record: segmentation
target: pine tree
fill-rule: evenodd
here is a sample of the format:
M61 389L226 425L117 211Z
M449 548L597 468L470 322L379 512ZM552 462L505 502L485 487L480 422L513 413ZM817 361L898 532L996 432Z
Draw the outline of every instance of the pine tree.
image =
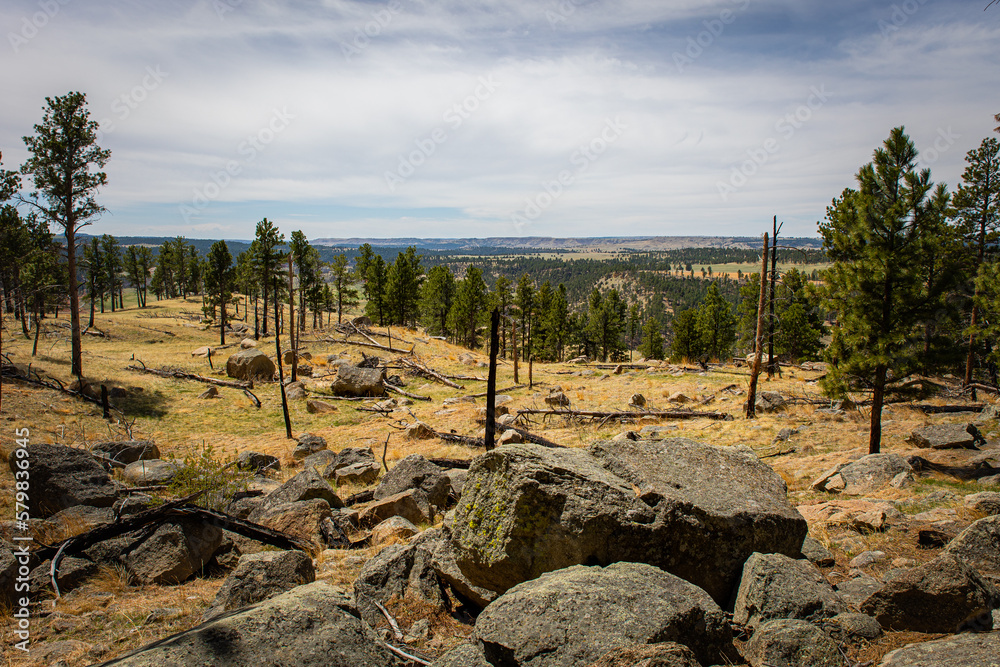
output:
M728 302L724 299L719 291L718 282L714 281L709 287L705 297L698 310L697 327L702 340L704 352L709 358L713 358L723 361L729 358L736 340L736 327L737 321Z
M342 320L342 316L345 308L353 308L359 303L357 290L353 288L354 274L351 270L346 255L342 253L335 257L330 265L333 288L337 304L336 308L339 325Z
M103 269L103 260L99 238L93 237L88 245L84 246L83 260L83 267L89 288L90 314L88 328L94 327L95 305L98 295L103 295L103 281L105 273ZM104 313L104 303L103 296L101 296L101 312Z
M479 334L487 313L488 297L487 287L483 279L481 270L477 267L471 265L466 271L465 277L457 283L455 299L449 317L451 327L455 333L456 342L472 349L478 348L479 342Z
M642 327L641 331L642 337L639 350L645 359L664 359L664 343L663 336L660 330L659 323L653 318L648 318Z
M504 276L499 276L496 281L491 296L491 302L492 306L498 308L501 314L499 336L500 334L500 354L502 358L507 358L508 344L508 333L510 326L509 312L513 303L513 282Z
M671 346L671 355L678 360L688 359L693 360L700 359L704 352L704 346L700 330L698 326L699 312L697 308L690 308L676 313L672 322L673 339Z
M519 337L522 359L527 362L531 355L533 336L533 319L535 296L535 289L533 281L527 274L522 274L515 289L514 304L516 311L516 316L519 321Z
M232 256L225 241L221 240L214 242L208 254L204 281L208 297L206 307L213 314L219 312L218 320L220 332L220 345L225 345L225 330L227 322L227 307L232 298L232 292L236 271L232 264Z
M257 223L256 230L254 262L257 272L257 280L261 288L263 299L263 314L261 335L268 336L268 312L269 294L277 298L274 279L282 269L282 254L279 248L284 242L284 234L280 234L272 222L265 218Z
M862 167L857 174L858 190L847 189L828 207L826 219L819 227L832 266L825 271L824 301L827 308L837 312L838 323L828 355L833 363L823 385L829 393L838 394L858 381L872 390L869 453L879 453L881 440L881 416L890 369L896 378L907 376L917 361L919 333L916 326L925 318L926 296L923 269L926 249L934 244L928 220L927 197L931 189L929 170L915 171L917 151L902 127L897 127L874 153L872 162Z
M421 321L429 334L450 337L449 317L456 295L456 280L448 265L438 265L431 268L421 289L420 307Z
M112 235L104 234L101 238L101 252L103 261L102 268L104 274L102 280L105 292L109 295L111 304L111 311L116 312L116 304L119 300L122 283L121 274L124 269L121 253L121 248L117 240ZM103 311L103 295L102 297L102 313Z

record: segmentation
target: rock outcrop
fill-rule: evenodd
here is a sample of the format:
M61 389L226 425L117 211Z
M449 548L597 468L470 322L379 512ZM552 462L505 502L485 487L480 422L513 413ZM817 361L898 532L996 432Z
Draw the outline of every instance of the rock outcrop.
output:
M108 473L87 451L66 446L42 444L32 444L24 448L14 448L7 459L11 472L21 470L20 462L25 460L21 452L27 452L28 469L31 489L28 499L28 510L31 518L45 518L61 510L77 505L88 505L98 507L111 507L118 495Z

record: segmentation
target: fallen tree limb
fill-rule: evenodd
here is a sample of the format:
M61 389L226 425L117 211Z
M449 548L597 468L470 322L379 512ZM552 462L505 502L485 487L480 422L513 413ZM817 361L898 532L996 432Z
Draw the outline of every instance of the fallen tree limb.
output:
M913 404L909 407L920 410L926 414L938 414L968 412L981 412L985 406L984 404L958 405L933 405Z
M518 384L505 388L496 390L496 394L500 394L519 389L526 387L528 385ZM462 398L481 398L487 396L487 392L484 392L476 394L468 395Z
M37 379L23 376L16 372L16 367L4 365L2 375L6 378L49 389L73 396L100 406L102 405L100 398L92 397L75 390L66 388L62 383L55 379L51 382L42 379L35 373ZM13 368L14 372L7 370Z
M401 353L412 355L414 349L413 347L408 351L391 348L380 344L367 342L346 340L348 339L339 340L331 338L328 338L323 341L326 342L336 344L344 344L372 348L394 353Z
M129 365L125 369L137 372L151 374L166 378L183 379L191 380L225 387L241 389L253 389L253 382L248 382L221 380L217 379L177 370L157 369Z
M730 414L717 412L671 411L603 411L540 409L518 409L517 416L530 415L581 417L600 419L609 419L626 418L633 419L637 417L657 417L663 419L682 419L705 418L716 420L727 420L732 418Z
M458 384L448 379L439 373L430 368L425 365L410 359L400 358L397 361L406 368L419 375L436 381L449 387L457 389L464 389L464 386Z
M234 516L188 504L204 492L198 492L154 508L146 510L111 523L103 524L83 533L66 539L56 547L43 548L36 552L43 560L51 554L50 576L56 598L60 597L57 580L59 565L64 555L81 551L99 542L129 533L153 524L159 524L171 518L192 518L210 522L214 525L257 541L284 549L296 549L311 553L315 547L311 543L301 539Z
M995 394L1000 394L1000 388L989 385L978 383L971 383L965 387L968 389L973 389Z
M261 408L261 402L258 397L254 394L248 389L244 387L243 392L247 397L251 399L257 408Z
M393 391L411 399L425 401L432 401L431 397L414 394L408 392L386 382L382 385L389 391Z

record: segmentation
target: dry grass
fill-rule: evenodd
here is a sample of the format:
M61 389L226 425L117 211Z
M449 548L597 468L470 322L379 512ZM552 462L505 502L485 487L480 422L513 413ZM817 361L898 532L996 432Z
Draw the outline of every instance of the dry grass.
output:
M205 387L202 383L161 378L125 369L135 358L154 368L165 366L223 378L225 358L235 347L214 354L215 372L204 358L190 356L193 349L218 343L217 331L204 329L197 321L200 302L172 300L154 303L150 308L97 315L96 324L107 338L85 337L83 363L86 377L95 382L127 388L128 397L114 402L122 409L133 437L153 439L165 456L182 459L210 448L221 461L248 449L278 456L283 466L278 482L302 469L290 456L295 443L285 437L277 384L259 385L254 391L264 405L258 410L239 390L220 388L219 399L197 399ZM867 453L868 416L860 411L841 421L815 414L815 406L803 404L750 421L741 418L744 395L720 391L731 383L744 393L749 380L742 369L676 375L667 364L654 364L650 370L627 370L619 374L566 364L534 364L534 387L510 391L510 409L543 407L548 390L560 385L576 409L625 410L633 393L643 394L650 409L671 407L665 397L680 391L697 402L713 399L697 409L725 411L737 417L733 421L689 420L602 425L556 417L529 423L530 430L564 445L581 446L651 423L674 427L670 434L724 446L748 445L785 479L793 505L831 500L809 489L810 482L834 464ZM134 587L118 572L104 571L81 588L66 595L46 618L38 617L35 639L40 647L61 639L75 639L107 649L98 655L66 659L71 666L116 656L152 640L195 625L221 583L221 579L199 579L174 587ZM431 457L470 458L479 452L437 440L407 441L399 428L417 418L439 431L480 436L477 412L485 400L443 406L444 399L485 392L485 381L460 381L466 388L458 390L395 370L407 383L407 391L432 397L385 416L356 410L363 403L336 401L337 413L310 415L301 401L290 404L293 434L314 433L325 437L331 450L370 445L380 460L387 437L386 459L389 465L411 453ZM125 424L103 421L98 407L47 389L5 382L1 390L4 428L0 430L0 454L12 449L14 428L31 428L31 441L85 446L96 441L126 438ZM851 554L869 548L922 562L936 551L917 548L915 534L894 529L882 534L862 535L817 525L810 532L834 551L838 562L832 570L844 573ZM39 357L30 358L30 342L15 334L20 328L6 319L4 349L15 362L26 363L69 383L69 342L64 328L50 326L51 335L41 340ZM974 483L931 475L905 491L885 490L872 496L901 503L907 513L938 507L958 507L960 500L923 500L937 489L961 495L980 490ZM485 370L458 361L465 351L416 331L393 329L393 335L415 344L415 354L424 363L446 374L486 376ZM886 413L883 429L883 451L909 451L905 439L913 428L927 423L962 422L963 416L927 416L910 409L895 406ZM325 551L317 563L317 577L347 588L375 550ZM761 382L760 388L800 398L820 398L816 373L787 369L782 377ZM321 341L330 333L308 331L301 347L313 354L312 366L324 373L328 353L360 360L362 348ZM444 647L469 629L454 618L432 616L432 649ZM0 475L0 518L13 517L13 476L5 469ZM503 361L498 370L498 388L514 385L512 363ZM396 610L404 627L423 612L403 604ZM782 428L798 429L786 443L771 444ZM322 380L305 380L312 395L322 398ZM159 608L179 610L178 614L149 619L151 611ZM868 648L885 652L901 633ZM263 339L259 347L273 356L274 338ZM350 495L362 488L341 486L340 495ZM520 381L527 382L528 368L522 364ZM69 630L71 617L83 621ZM487 358L480 350L473 355L482 362ZM393 354L375 352L391 362ZM38 610L51 612L51 602Z

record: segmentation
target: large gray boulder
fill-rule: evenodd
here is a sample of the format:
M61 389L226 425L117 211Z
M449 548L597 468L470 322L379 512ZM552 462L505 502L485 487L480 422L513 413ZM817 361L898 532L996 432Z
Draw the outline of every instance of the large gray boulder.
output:
M419 489L425 494L429 503L437 507L442 508L446 506L450 490L450 482L444 469L429 461L421 455L413 454L402 459L386 473L373 495L377 501L411 489Z
M184 581L207 565L223 543L223 530L204 521L179 519L160 525L154 533L126 556L125 563L129 571L141 584L174 584Z
M619 562L604 568L579 565L544 574L538 578L515 586L488 606L477 618L474 634L489 664L540 667L590 664L614 648L656 642L675 641L688 647L703 664L718 663L731 647L731 632L725 615L706 592L680 578L646 564Z
M285 592L297 586L313 582L315 578L315 571L310 557L301 551L267 551L240 556L238 565L227 577L222 586L218 591L210 609L204 613L203 620L215 618L227 611L240 608L263 601Z
M1000 664L1000 632L988 633L965 633L931 641L910 644L887 654L879 664L879 667L991 667Z
M265 508L287 503L316 499L321 499L327 502L331 508L338 508L343 507L343 502L336 494L335 490L315 469L310 467L297 474L265 497L263 504Z
M264 526L317 544L322 542L322 528L325 522L332 517L332 511L327 501L321 498L275 504L266 504L262 503L250 512L248 519Z
M812 484L813 490L850 495L866 495L890 485L895 480L901 480L913 474L912 466L901 455L889 453L867 455L847 464L841 464L828 471Z
M944 551L967 563L981 573L1000 580L1000 515L993 515L975 521L948 544Z
M270 382L273 378L276 370L275 363L261 350L253 348L241 350L228 358L226 366L227 375L238 380L253 382L258 381Z
M452 649L432 663L430 667L492 667L494 666L487 662L479 647L474 644L468 643L464 643Z
M777 618L800 619L815 622L835 616L848 610L847 606L813 564L805 560L795 560L781 554L769 554L753 553L745 563L734 606L734 622L753 628Z
M979 432L970 424L936 424L915 429L907 439L915 445L922 448L949 449L963 448L976 449L976 440L975 435Z
M91 451L105 458L125 464L144 459L160 459L160 453L158 447L151 440L131 441L112 441L96 443L90 446Z
M208 667L244 667L248 665L266 665L276 667L400 667L403 663L385 648L373 631L361 621L351 599L330 584L320 581L298 587L261 603L201 624L189 630L158 641L115 661L115 667L186 667L193 665Z
M448 598L444 587L433 567L433 545L424 545L435 540L435 536L420 535L409 545L394 544L384 549L366 563L354 584L354 592L362 618L371 625L377 624L383 617L374 602L385 603L392 599L405 601L412 607L416 604L436 611L446 607Z
M686 646L673 642L665 642L638 646L623 647L612 650L587 667L701 667L694 655Z
M991 610L1000 606L1000 592L974 570L951 554L942 552L937 558L895 576L861 603L860 611L876 618L883 628L899 631L905 630L928 633L952 633L971 628L980 628L985 621L992 627Z
M347 364L340 364L338 368L337 376L331 386L331 394L338 396L381 396L385 394L384 382L386 374L384 368L362 368Z
M744 656L753 667L843 667L844 661L836 643L820 629L807 621L795 619L775 619L764 624L754 633L744 650Z
M28 495L28 510L31 518L46 518L59 511L77 505L86 505L98 507L111 507L118 495L108 473L87 451L66 446L42 444L31 444L24 448L13 448L7 460L12 473L21 469L20 462L26 459L18 453L26 450L31 491Z
M659 441L597 442L588 449L551 449L533 445L508 445L474 459L454 519L453 532L458 565L476 585L499 592L546 572L578 564L608 564L621 561L649 563L697 584L724 605L738 581L745 561L754 551L798 556L807 528L805 520L787 503L785 482L746 447L713 447L684 438Z
M123 476L128 483L139 485L152 485L169 484L184 467L181 462L156 459L149 460L138 460L127 465L123 471Z
M963 500L964 505L976 511L982 512L987 515L996 515L1000 514L1000 492L990 491L984 491L977 493L966 495Z

